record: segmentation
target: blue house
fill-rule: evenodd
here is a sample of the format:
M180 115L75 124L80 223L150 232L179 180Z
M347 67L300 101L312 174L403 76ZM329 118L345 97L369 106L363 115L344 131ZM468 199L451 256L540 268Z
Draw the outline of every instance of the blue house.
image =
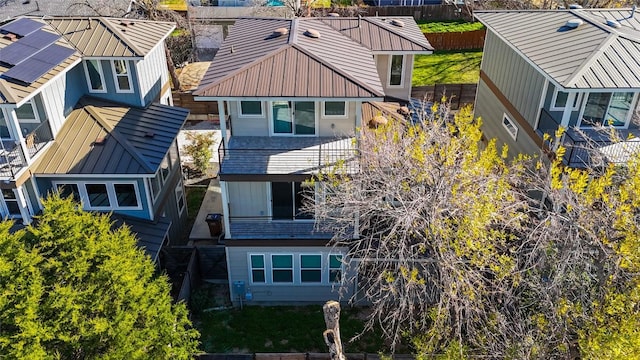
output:
M39 18L22 17L0 25L0 215L28 225L42 208L40 199L52 191L71 196L82 202L86 210L113 213L115 218L129 225L139 234L154 234L145 238L150 255L155 259L163 242L179 236L187 213L176 138L188 114L186 110L170 106L172 102L164 41L175 27L172 23L128 19L55 17Z

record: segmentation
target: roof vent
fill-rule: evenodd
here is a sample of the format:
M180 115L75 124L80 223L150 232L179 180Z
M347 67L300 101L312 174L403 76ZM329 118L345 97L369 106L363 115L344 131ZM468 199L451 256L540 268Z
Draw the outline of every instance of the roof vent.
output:
M273 38L282 36L288 34L288 29L283 27L282 27L274 30L271 37Z
M305 36L312 38L320 38L320 34L319 31L312 29L307 29L304 33Z
M390 23L395 26L399 27L403 27L405 26L404 22L398 19L392 19Z
M573 29L577 28L584 23L583 20L579 19L573 19L568 21L567 21L565 25L568 28Z
M104 145L107 140L108 136L109 135L104 135L106 136L100 136L96 138L93 144L94 146L99 145Z
M618 21L611 19L607 19L605 24L613 28L620 28L622 26Z
M570 4L569 7L569 9L575 10L576 9L582 9L583 7L581 5L577 4Z
M17 40L17 36L14 34L12 33L8 33L3 35L3 38L7 40L13 41Z
M155 135L156 134L151 131L149 131L145 133L144 137L149 138L153 138Z
M128 23L124 21L121 21L119 24L126 27L127 25L128 27Z
M333 12L329 13L326 15L329 17L339 17L341 16L337 13Z

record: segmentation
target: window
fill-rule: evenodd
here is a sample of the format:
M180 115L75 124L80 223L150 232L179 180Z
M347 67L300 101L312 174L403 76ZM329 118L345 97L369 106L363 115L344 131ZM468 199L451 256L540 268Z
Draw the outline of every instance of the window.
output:
M184 190L183 186L182 181L179 181L175 189L175 193L177 206L180 216L183 212L185 208L185 204Z
M517 138L518 129L515 123L505 114L504 113L502 124L504 127L514 140L518 139Z
M2 189L2 196L9 216L21 216L20 209L17 197L13 189Z
M343 102L333 101L324 102L323 111L323 116L328 117L347 117L346 102L342 101Z
M272 126L273 134L278 135L297 135L308 136L316 134L316 117L315 102L311 101L300 101L296 102L282 101L275 101L271 103L272 115Z
M272 255L271 262L272 260L272 281L275 283L293 283L293 255Z
M0 138L5 139L10 139L11 137L6 119L2 110L1 108L0 110Z
M161 182L161 178L160 171L158 171L155 176L154 178L149 179L151 191L152 193L152 197L154 201L157 199L160 193Z
M63 198L65 198L72 197L74 201L79 202L80 204L81 200L79 189L77 184L58 184L57 188L58 190L59 195Z
M618 92L614 93L589 93L584 108L582 118L579 125L581 127L609 126L614 127L627 127L632 113L633 105L635 98L635 94L631 92Z
M322 255L300 255L300 281L303 283L320 283L322 280Z
M106 185L104 184L86 184L86 189L88 200L89 205L94 208L103 207L110 207L110 203Z
M112 68L117 91L118 92L125 92L129 93L133 91L131 84L131 76L128 61L124 60L111 60Z
M40 123L39 117L34 104L32 100L30 101L17 108L16 108L15 112L19 122L24 123Z
M239 106L239 112L241 116L263 116L262 105L262 101L240 101Z
M305 199L315 197L315 189L299 182L292 183L284 182L271 182L272 211L272 218L275 220L290 220L313 219L313 214L302 211Z
M334 283L342 281L342 255L329 255L329 282Z
M265 268L264 255L250 255L251 273L251 283L266 283L265 272Z
M87 60L83 62L88 86L90 92L95 93L105 93L106 91L104 76L100 60Z
M163 183L166 182L169 176L170 170L170 162L169 153L167 153L163 159L160 165L160 172L162 176L162 179Z
M567 101L568 99L569 93L560 91L556 88L554 91L550 110L555 111L563 111L567 105ZM580 94L576 94L574 98L573 103L571 107L572 110L578 110L580 99Z
M389 83L390 86L403 86L403 71L404 55L392 55L390 60Z
M114 189L118 206L121 207L138 207L138 200L137 198L134 184L114 184Z
M137 186L135 182L107 182L103 183L89 182L66 182L64 183L54 183L53 185L62 198L72 196L75 201L82 202L83 206L86 210L115 210L119 209L126 210L140 210L142 207Z

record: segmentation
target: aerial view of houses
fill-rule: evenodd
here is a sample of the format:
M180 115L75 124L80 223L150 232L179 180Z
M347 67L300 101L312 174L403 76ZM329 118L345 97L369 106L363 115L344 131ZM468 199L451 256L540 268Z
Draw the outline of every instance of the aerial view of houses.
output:
M288 357L308 360L403 356L428 359L640 359L640 141L640 15L633 1L536 4L508 1L501 5L480 1L267 2L154 0L136 1L102 0L34 2L0 0L0 331L0 358L79 358L184 359L235 356L260 360Z

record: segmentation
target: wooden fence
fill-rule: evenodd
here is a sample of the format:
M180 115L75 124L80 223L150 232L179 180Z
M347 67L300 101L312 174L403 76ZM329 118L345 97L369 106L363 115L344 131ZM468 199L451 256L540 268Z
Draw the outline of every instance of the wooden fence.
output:
M458 50L481 49L483 48L486 34L486 30L484 29L472 31L462 32L432 33L426 33L425 36L429 42L434 48L436 50Z
M193 96L191 92L183 92L173 91L172 94L174 106L183 107L189 109L191 115L197 115L218 114L218 109L217 102L211 101L195 101Z
M437 85L413 87L411 97L421 99L425 99L431 101L440 101L444 94L451 103L451 109L458 109L467 104L474 104L475 99L477 84L435 84Z

